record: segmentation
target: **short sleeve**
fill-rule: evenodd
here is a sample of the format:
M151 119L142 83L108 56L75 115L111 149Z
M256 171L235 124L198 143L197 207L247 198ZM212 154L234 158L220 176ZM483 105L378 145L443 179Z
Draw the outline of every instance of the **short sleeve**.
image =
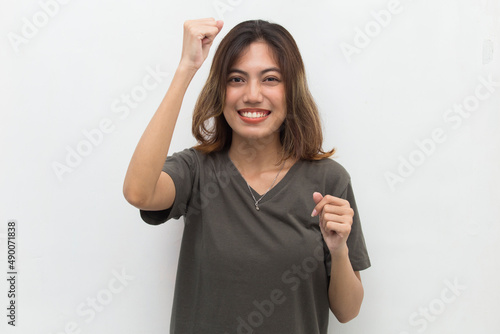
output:
M199 169L199 161L196 152L192 147L176 153L166 158L162 171L168 174L172 179L174 183L176 194L174 202L171 208L163 210L156 211L140 210L140 216L147 224L156 225L163 223L172 218L178 219L182 216L186 215L187 208L193 191L193 187L198 177Z
M354 271L360 271L369 268L371 265L361 225L360 217L356 203L352 186L350 180L346 188L340 197L347 200L354 212L353 222L351 227L351 231L347 240L347 244L349 252L349 258ZM330 276L331 268L331 256L327 246L323 240L325 252L325 264L328 276Z
M347 240L347 244L349 251L349 257L354 271L358 271L366 269L370 267L371 265L364 237L360 220L360 216L357 207L352 187L350 181L342 198L344 198L349 202L351 207L354 211L353 223L351 227L351 231Z

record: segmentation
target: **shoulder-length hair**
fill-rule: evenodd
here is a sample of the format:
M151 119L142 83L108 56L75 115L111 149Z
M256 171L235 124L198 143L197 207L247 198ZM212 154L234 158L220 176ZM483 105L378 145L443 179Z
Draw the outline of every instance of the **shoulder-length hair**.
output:
M193 115L192 132L198 143L194 148L205 153L209 153L226 149L231 145L232 131L223 114L228 74L231 68L242 53L251 43L261 41L265 42L273 52L282 74L282 78L285 86L286 110L286 117L280 129L280 139L282 146L281 160L291 158L309 160L318 160L329 157L334 154L335 149L325 152L322 148L323 138L321 125L317 106L308 88L303 61L295 41L289 32L280 25L261 20L253 20L243 22L234 27L221 41L215 53L208 78L199 96L195 106Z

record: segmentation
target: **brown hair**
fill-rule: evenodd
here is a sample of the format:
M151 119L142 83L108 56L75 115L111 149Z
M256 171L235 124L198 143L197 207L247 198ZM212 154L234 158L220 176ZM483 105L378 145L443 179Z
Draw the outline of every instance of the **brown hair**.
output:
M322 148L323 136L317 107L308 88L303 61L298 48L291 34L280 25L260 20L253 20L243 22L234 27L222 40L215 53L208 79L199 96L194 109L192 131L199 144L193 148L208 153L229 148L232 137L232 130L226 121L223 114L228 73L231 67L236 61L242 52L253 42L264 41L273 52L282 73L285 87L286 105L286 117L280 129L280 140L283 148L282 159L293 158L309 160L318 160L329 157L334 154L335 149L325 152Z

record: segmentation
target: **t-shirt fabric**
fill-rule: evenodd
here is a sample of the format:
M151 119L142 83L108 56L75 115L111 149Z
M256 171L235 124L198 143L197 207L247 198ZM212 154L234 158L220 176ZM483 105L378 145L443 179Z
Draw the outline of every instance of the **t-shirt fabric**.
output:
M314 207L313 192L328 194L348 200L355 213L351 230L347 242L351 264L355 271L366 269L370 264L349 175L341 165L332 159L313 161L298 160L279 182L272 187L259 203L260 210L256 210L252 196L246 182L230 159L227 150L207 155L189 147L168 157L162 170L172 177L177 194L171 209L156 211L140 211L142 219L149 224L157 225L170 219L184 217L184 229L179 258L171 319L170 334L326 334L329 315L328 286L331 265L330 254L321 234L318 216L310 217ZM262 195L251 189L256 200Z

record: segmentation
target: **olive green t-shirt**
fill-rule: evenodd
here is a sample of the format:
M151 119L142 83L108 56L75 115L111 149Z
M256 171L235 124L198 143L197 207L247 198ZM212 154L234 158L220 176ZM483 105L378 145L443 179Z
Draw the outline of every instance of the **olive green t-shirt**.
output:
M367 269L370 265L349 175L340 164L331 159L315 161L297 161L279 182L273 186L260 202L258 211L247 184L230 159L227 150L206 155L190 147L168 157L162 170L173 178L176 190L176 197L171 209L159 211L140 211L144 222L155 225L184 216L184 229L177 272L170 330L170 334L326 334L329 315L328 286L331 265L329 252L321 236L318 217L310 217L314 207L313 192L328 194L348 200L355 212L351 232L347 241L350 261L355 271ZM256 200L263 195L251 190Z

